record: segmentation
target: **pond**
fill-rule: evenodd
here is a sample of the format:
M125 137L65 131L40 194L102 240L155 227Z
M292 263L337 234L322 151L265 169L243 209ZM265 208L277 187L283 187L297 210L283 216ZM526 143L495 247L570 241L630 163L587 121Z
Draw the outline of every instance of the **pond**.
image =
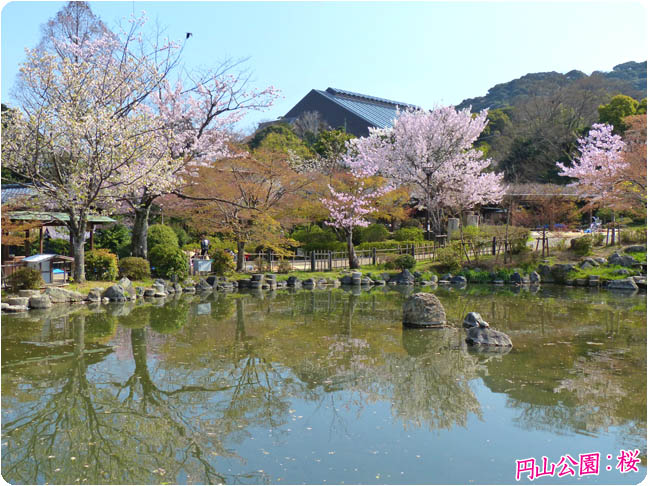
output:
M91 484L103 483L390 484L514 484L517 469L528 484L529 464L515 461L533 458L541 475L546 456L546 474L535 483L638 483L646 476L646 294L631 296L596 290L543 287L538 292L472 285L465 289L435 289L455 329L411 330L401 328L402 303L410 289L385 288L356 293L344 289L248 294L181 295L160 302L99 306L60 307L2 318L2 477L10 483ZM461 321L467 312L478 311L493 327L509 334L515 346L507 353L478 353L466 348ZM586 461L599 457L599 474L593 474ZM626 451L639 450L638 461Z

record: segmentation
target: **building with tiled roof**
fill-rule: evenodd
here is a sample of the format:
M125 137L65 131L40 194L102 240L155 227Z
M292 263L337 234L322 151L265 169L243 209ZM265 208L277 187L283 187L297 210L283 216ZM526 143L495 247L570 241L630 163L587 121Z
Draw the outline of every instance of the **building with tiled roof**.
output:
M329 87L325 91L313 89L278 121L292 123L303 114L307 112L318 112L323 120L332 128L342 128L348 133L359 137L368 135L369 127L386 128L391 127L398 112L410 108L418 109L417 106L409 104Z

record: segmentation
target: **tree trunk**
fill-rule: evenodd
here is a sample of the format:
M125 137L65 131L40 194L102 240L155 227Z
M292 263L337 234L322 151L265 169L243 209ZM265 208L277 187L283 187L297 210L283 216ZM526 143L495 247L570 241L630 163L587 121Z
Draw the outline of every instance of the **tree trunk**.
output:
M73 274L75 282L82 283L86 281L85 272L85 250L84 246L85 242L85 232L87 224L85 215L80 216L78 221L73 221L74 216L70 215L71 217L68 226L70 233L70 242L73 250L74 264L74 272Z
M353 234L351 230L347 232L347 246L349 257L349 265L350 269L359 269L359 263L354 247L352 239Z
M245 263L245 255L244 251L245 247L245 242L243 241L237 241L237 253L236 272L240 272L244 271Z
M148 227L148 223L150 208L152 204L152 200L146 202L135 209L135 216L132 234L131 251L133 256L139 257L147 259L148 251L147 245Z

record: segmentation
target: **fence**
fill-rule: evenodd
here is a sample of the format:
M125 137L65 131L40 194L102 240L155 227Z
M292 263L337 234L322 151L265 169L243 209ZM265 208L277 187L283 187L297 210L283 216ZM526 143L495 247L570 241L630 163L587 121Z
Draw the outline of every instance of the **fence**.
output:
M270 252L266 253L260 253L246 254L245 271L261 271L277 272L300 271L330 271L349 268L349 257L347 251L312 251L307 254L290 256L282 258ZM374 265L384 263L393 257L405 254L411 255L418 261L433 260L440 245L436 244L423 244L419 245L405 245L389 249L379 249L355 250L360 265Z

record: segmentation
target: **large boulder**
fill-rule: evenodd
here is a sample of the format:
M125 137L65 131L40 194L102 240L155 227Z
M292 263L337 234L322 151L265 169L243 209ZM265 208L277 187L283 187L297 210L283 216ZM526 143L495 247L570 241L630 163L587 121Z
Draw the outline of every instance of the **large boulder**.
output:
M390 278L390 283L395 282L400 285L414 285L415 279L408 269L404 269L402 272Z
M39 290L31 289L22 289L18 291L18 295L21 297L25 297L29 298L33 296L40 295L40 291Z
M213 288L205 279L201 279L196 285L195 287L196 291L201 292L203 292L213 290Z
M352 283L352 279L351 275L342 275L344 276L340 277L340 281L341 285L351 285ZM290 282L290 278L295 278L296 280L296 277L290 277L289 280Z
M447 321L445 311L440 301L434 294L421 292L414 294L406 300L403 306L403 325L407 327L424 328L433 328L444 327Z
M574 265L570 264L556 264L551 267L551 272L554 280L558 282L564 282L568 281L567 274L575 269Z
M535 271L532 271L529 275L529 280L531 285L537 285L541 283L542 279L539 273Z
M629 246L624 249L623 251L627 253L644 252L648 251L646 245L632 245L634 246Z
M550 283L554 281L554 279L551 267L548 265L543 264L538 266L537 273L538 273L541 280L541 281L545 282Z
M130 295L128 293L121 285L116 284L107 288L102 294L102 299L107 298L113 302L123 302L129 300Z
M467 281L466 277L462 276L454 276L450 281L451 284L459 286L463 286L467 285Z
M530 284L530 278L527 276L522 275L522 274L517 271L516 271L511 275L510 280L510 282L514 284L521 285L526 285Z
M638 290L638 286L633 278L626 278L622 279L610 281L607 287L610 290L633 291Z
M77 302L82 302L85 298L83 295L77 292L67 290L57 287L48 287L44 292L50 299L52 303Z
M7 303L12 306L27 306L29 301L29 297L10 297L7 299Z
M479 327L486 328L490 327L488 323L484 320L480 314L476 312L471 312L466 315L462 324L463 328L469 329L475 327Z
M646 289L646 277L644 276L634 276L633 279L639 288Z
M48 296L44 295L37 295L29 298L29 307L35 309L45 309L51 307L52 305L51 301Z
M133 285L132 282L126 277L124 277L118 281L117 284L121 286L124 291L133 299L136 295L136 290Z
M631 267L640 262L631 257L627 255L621 255L617 250L613 254L608 257L608 263L611 265L618 265L626 267Z
M467 332L466 343L473 346L485 346L508 347L512 347L512 342L509 336L504 333L495 330L488 327L471 327Z

